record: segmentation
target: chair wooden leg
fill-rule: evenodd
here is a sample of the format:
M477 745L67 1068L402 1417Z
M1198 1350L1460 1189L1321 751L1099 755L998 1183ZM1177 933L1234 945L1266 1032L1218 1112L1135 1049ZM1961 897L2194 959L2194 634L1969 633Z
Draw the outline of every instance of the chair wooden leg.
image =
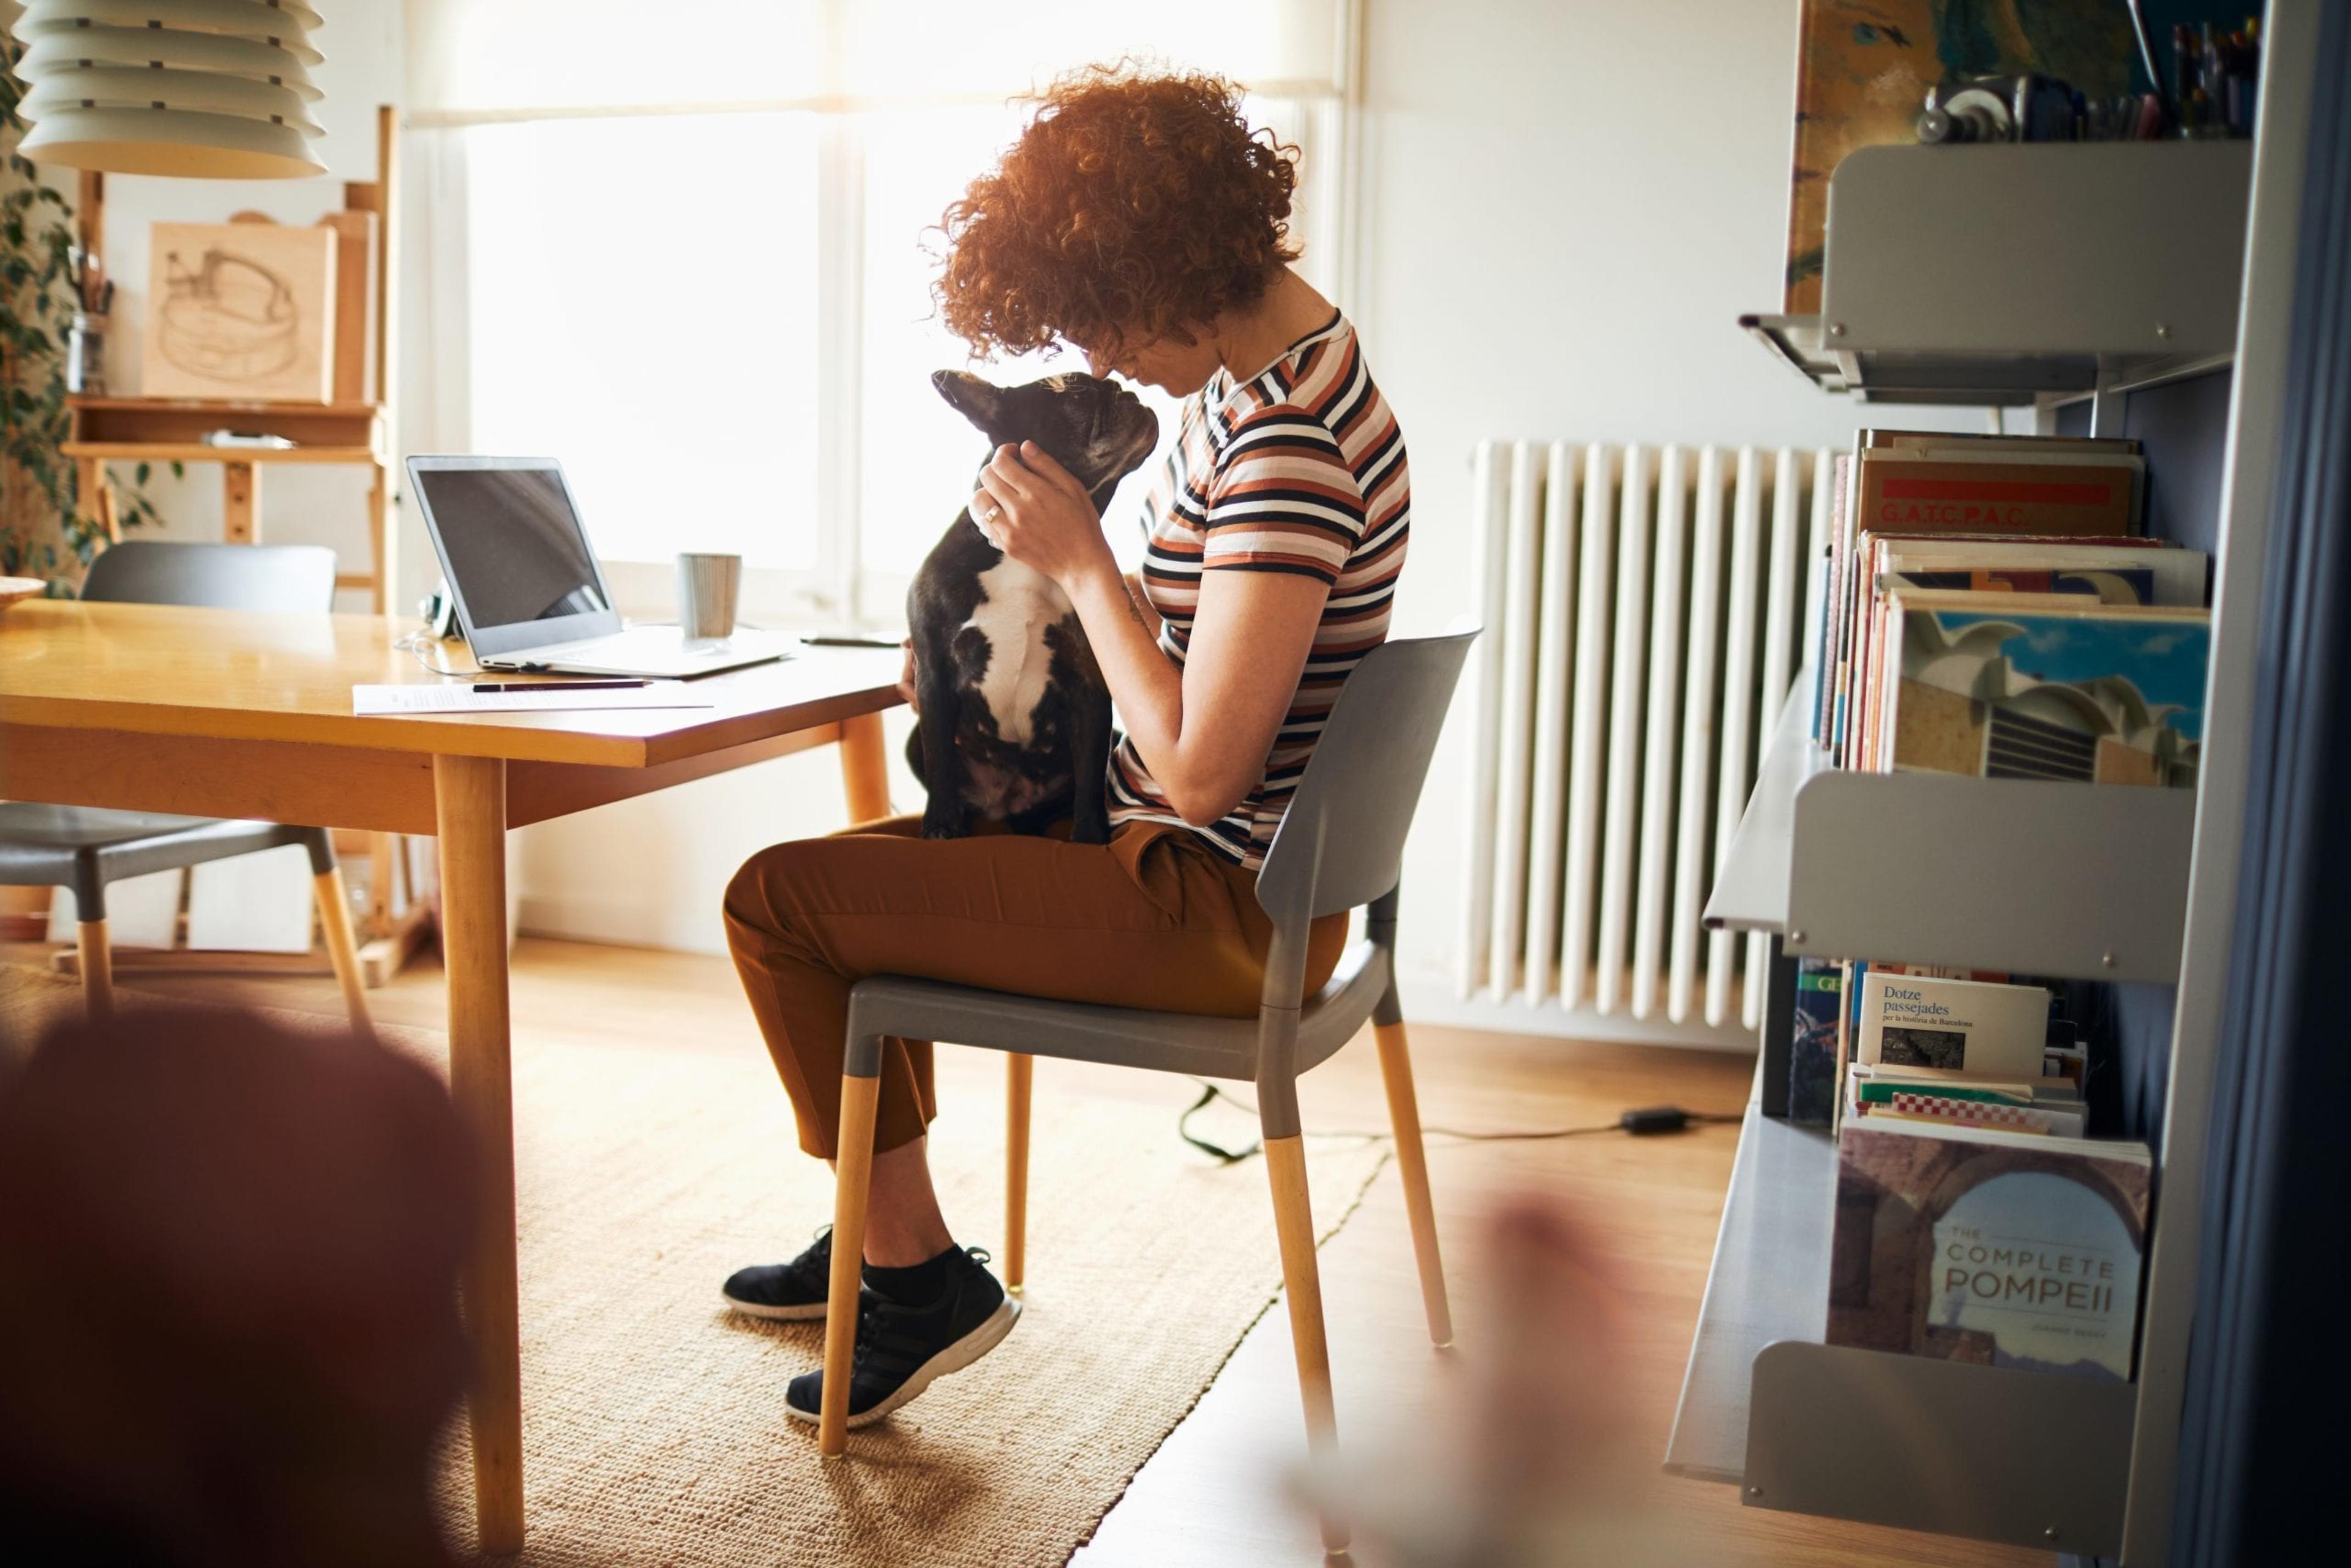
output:
M862 1258L871 1178L879 1078L844 1075L836 1167L836 1192L819 1432L820 1454L831 1458L843 1454L862 1276Z
M1375 1040L1395 1142L1395 1149L1431 1338L1438 1349L1450 1349L1454 1339L1405 1027L1401 1021L1375 1026Z
M1335 1412L1319 1278L1319 1269L1301 1138L1296 1134L1262 1140L1271 1191L1286 1292L1311 1455L1326 1459L1335 1448ZM1350 1534L1344 1522L1326 1511L1321 1521L1325 1552L1337 1554L1347 1550Z
M112 1013L111 961L107 920L81 921L78 927L78 949L88 1017L93 1023L106 1020Z
M1026 1206L1028 1185L1033 1058L1028 1054L1008 1054L1006 1192L1003 1279L1007 1291L1019 1295L1024 1290Z
M326 943L352 1030L364 1038L373 1038L371 1019L366 1002L363 979L345 882L339 865L314 876L314 893Z

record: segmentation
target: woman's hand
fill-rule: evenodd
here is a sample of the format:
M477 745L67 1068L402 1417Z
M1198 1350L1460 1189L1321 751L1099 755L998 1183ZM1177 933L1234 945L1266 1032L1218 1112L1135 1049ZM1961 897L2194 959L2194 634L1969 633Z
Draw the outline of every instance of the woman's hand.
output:
M979 476L980 489L971 497L970 511L975 521L1008 556L1046 575L1067 591L1101 571L1117 578L1114 559L1088 492L1073 476L1033 442L999 447Z

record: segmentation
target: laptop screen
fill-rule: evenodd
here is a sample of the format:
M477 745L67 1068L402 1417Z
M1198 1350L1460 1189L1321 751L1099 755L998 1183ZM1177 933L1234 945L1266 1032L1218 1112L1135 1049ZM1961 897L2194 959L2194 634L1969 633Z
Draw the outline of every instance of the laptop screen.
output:
M413 473L451 579L476 631L611 611L559 471L553 467L419 467Z

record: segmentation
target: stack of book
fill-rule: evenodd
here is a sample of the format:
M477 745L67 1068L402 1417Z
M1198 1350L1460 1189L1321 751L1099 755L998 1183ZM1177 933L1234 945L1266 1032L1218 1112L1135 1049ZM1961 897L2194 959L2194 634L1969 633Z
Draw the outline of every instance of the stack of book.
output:
M2137 441L1996 436L1865 430L1852 455L1839 458L1823 622L1816 653L1816 739L1842 767L1875 771L1918 770L2102 783L2192 787L2197 778L2209 638L2208 557L2139 536L2146 466Z
M1889 965L1860 965L1852 984L1850 1048L1840 1100L1839 1172L1833 1236L1827 1343L2103 1378L2129 1379L2149 1201L2150 1153L2142 1143L2087 1139L2080 1054L2043 986Z
M2141 536L2147 467L2137 441L1996 436L1869 430L1839 463L1815 668L1814 740L1844 768L2191 789L2197 781L2210 640L2207 557ZM2107 1378L2130 1379L2152 1166L2145 1145L2088 1137L2088 1057L2053 988L2017 976L1896 962L1802 958L1795 964L1786 1110L1790 1120L1834 1126L1839 1157L1827 1337L1831 1343Z

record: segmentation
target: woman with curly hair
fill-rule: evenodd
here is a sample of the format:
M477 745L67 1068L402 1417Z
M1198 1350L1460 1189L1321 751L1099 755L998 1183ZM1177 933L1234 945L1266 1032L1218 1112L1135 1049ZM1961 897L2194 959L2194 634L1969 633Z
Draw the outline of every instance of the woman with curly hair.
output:
M835 1155L848 989L861 977L889 972L1087 1003L1231 1016L1255 1014L1270 933L1253 881L1343 678L1384 637L1407 539L1409 487L1403 438L1343 316L1290 267L1294 151L1248 127L1234 86L1214 78L1095 68L1053 89L1017 143L946 213L948 254L935 290L945 322L980 354L1071 345L1091 366L1186 398L1179 438L1145 507L1146 563L1123 580L1084 487L1034 445L996 451L969 505L1010 557L1050 579L1078 614L1125 727L1109 762L1113 837L1106 846L998 833L926 841L914 818L768 848L741 868L725 902L732 951L811 1155ZM883 1061L850 1424L874 1421L999 1343L1019 1312L977 1252L955 1245L931 1185L924 1133L935 1112L929 1042L892 1040ZM826 1311L830 1235L789 1262L738 1270L723 1288L736 1311L768 1318L820 1318ZM1346 933L1343 914L1314 924L1305 985L1318 989L1336 965ZM789 1385L788 1413L812 1422L820 1409L820 1372Z

